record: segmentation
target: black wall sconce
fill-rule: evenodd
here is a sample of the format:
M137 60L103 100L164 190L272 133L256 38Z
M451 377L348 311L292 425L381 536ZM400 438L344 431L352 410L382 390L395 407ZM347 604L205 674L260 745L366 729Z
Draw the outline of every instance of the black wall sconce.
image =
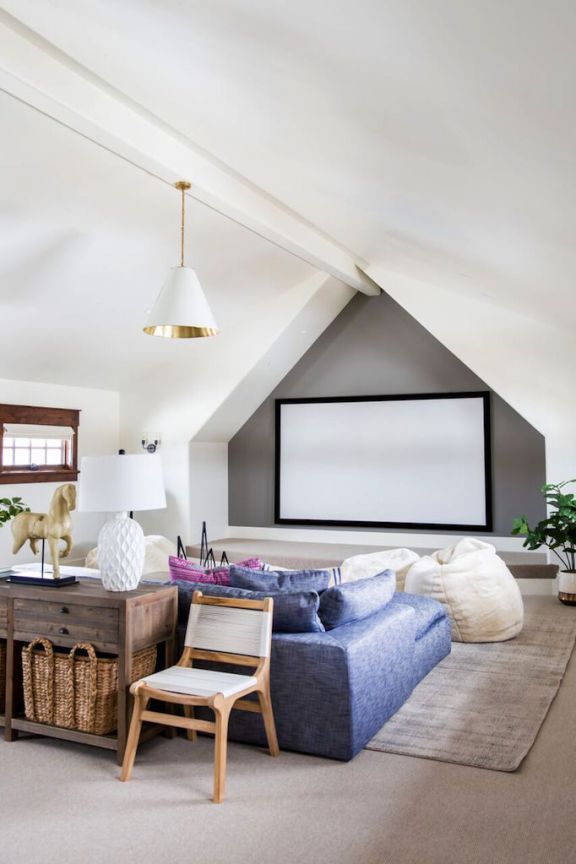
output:
M141 439L142 448L147 452L152 454L156 452L160 444L160 440L158 439L149 440L148 438Z

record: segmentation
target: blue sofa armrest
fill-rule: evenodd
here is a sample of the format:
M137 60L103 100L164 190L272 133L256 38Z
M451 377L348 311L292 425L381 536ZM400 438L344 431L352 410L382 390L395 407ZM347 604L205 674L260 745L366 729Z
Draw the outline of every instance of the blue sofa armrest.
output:
M416 620L414 612L408 607L392 607L386 606L383 610L361 621L330 631L346 650L348 674L348 694L351 725L347 758L352 758L370 741L383 725L401 706L413 691L414 679L412 671L414 660Z
M413 661L415 634L415 614L409 607L386 607L381 611L361 621L352 623L325 633L301 634L275 634L273 638L271 666L271 693L280 747L346 761L358 753L410 694L413 680L411 665ZM238 711L231 714L230 738L265 745L261 716Z

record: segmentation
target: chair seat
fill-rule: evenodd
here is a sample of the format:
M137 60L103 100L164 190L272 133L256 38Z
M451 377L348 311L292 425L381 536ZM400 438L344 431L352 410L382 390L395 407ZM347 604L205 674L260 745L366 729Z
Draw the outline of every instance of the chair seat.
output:
M141 679L145 684L157 689L172 692L204 697L211 697L220 692L226 698L257 684L256 677L221 672L199 668L190 668L179 666L173 666Z

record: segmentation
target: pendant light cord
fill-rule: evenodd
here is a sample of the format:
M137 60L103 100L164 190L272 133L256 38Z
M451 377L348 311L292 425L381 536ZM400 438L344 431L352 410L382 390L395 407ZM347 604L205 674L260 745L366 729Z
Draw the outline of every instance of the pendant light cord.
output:
M184 244L185 222L185 190L183 187L181 190L181 253L180 266L184 268Z
M174 184L177 189L181 191L181 244L180 267L184 267L184 254L185 232L185 192L191 188L191 185L188 181L182 180Z

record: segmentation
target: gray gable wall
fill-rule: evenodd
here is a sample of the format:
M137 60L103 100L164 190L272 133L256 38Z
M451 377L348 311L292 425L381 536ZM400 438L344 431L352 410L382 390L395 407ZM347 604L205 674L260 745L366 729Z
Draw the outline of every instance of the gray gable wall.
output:
M268 527L274 526L274 402L275 398L399 394L489 390L488 386L389 296L367 297L358 293L233 438L229 445L229 525ZM539 488L545 481L545 438L495 393L491 390L494 535L509 535L512 518L525 512L531 522L544 518L545 510Z

